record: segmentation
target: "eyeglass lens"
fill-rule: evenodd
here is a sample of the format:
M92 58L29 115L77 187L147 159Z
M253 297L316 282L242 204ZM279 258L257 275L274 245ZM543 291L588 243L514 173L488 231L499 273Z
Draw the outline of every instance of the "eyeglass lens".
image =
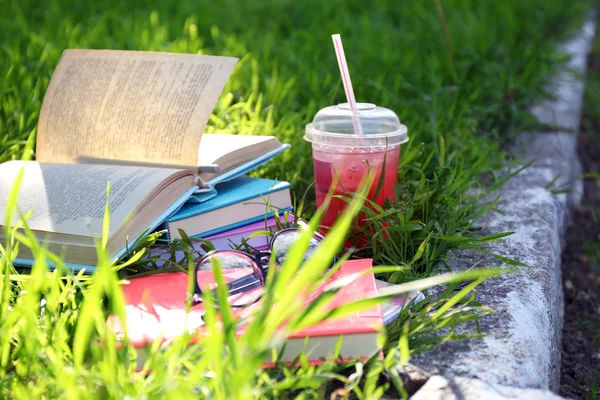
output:
M300 230L281 231L275 238L271 246L273 252L272 254L279 265L284 263L287 254L295 242L301 238L303 232ZM303 262L307 260L313 253L320 243L320 242L316 237L312 237L309 242L309 246L306 251L303 258Z
M222 271L223 277L228 286L228 302L233 306L243 306L251 304L257 301L262 294L264 286L264 279L261 271L253 259L242 253L234 251L223 251L209 256L198 265L196 271L196 279L199 287L202 293L199 297L203 298L208 295L216 296L216 292L217 282L213 271L213 266L216 260Z

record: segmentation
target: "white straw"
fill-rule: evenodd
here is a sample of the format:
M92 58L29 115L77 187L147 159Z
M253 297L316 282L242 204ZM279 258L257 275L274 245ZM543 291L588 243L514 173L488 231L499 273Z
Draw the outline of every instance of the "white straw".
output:
M332 37L335 50L340 71L347 100L350 106L353 118L353 122L355 133L362 136L363 134L362 128L354 94L349 71L347 65L344 51L340 35L335 33Z

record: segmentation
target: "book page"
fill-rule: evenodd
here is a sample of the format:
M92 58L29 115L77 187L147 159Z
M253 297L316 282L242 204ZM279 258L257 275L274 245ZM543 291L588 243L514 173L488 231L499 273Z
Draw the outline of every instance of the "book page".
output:
M200 171L200 176L205 182L235 167L252 161L269 152L281 147L283 145L273 136L255 136L241 135L219 134L205 134L202 139L202 143L198 152L198 160L200 166L214 164L219 166L219 173L206 172Z
M223 165L230 161L235 161L236 158L245 159L244 153L250 151L256 153L266 153L281 146L281 143L273 136L256 136L242 135L220 134L206 134L202 140L202 145L198 152L199 165L217 164L223 168L229 167L229 165Z
M68 163L83 162L87 159L114 160L197 168L200 141L210 115L237 61L235 58L186 54L104 50L66 50L57 66L45 95L38 123L36 157L39 162Z
M32 230L93 237L101 237L106 201L107 182L110 182L109 208L110 212L110 232L114 233L129 215L158 187L168 179L188 175L190 182L190 189L194 184L194 174L190 171L159 168L131 167L86 164L72 165L16 161L0 164L0 214L4 219L8 197L21 168L24 168L24 175L18 196L17 209L23 214L33 211L27 222ZM16 212L11 223L16 224L19 220L19 216Z

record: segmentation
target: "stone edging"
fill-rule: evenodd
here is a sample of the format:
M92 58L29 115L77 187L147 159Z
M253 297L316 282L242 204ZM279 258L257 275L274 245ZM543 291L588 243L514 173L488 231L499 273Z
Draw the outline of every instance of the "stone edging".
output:
M485 234L512 231L517 233L492 246L495 253L518 260L530 266L517 273L485 281L477 290L477 299L493 308L497 312L481 319L481 329L489 335L483 339L447 343L434 350L415 357L411 362L429 373L441 375L457 383L449 386L472 385L478 380L484 386L501 388L499 385L557 391L560 383L560 357L564 307L561 274L561 254L568 215L579 202L583 187L581 179L581 165L576 151L577 135L581 113L584 85L579 77L585 74L587 57L592 45L595 25L592 17L576 36L561 48L572 57L563 71L551 82L550 89L556 100L544 102L532 110L542 123L562 127L563 132L525 133L520 136L513 150L515 154L534 161L533 165L519 174L500 190L501 199L498 207L503 213L490 213L481 224ZM452 253L449 263L453 271L467 270L475 265L498 265L497 260L468 251ZM573 192L554 195L545 187L554 180L555 189L572 188ZM437 378L423 388L440 385ZM477 378L470 381L463 378ZM523 392L524 397L532 398Z

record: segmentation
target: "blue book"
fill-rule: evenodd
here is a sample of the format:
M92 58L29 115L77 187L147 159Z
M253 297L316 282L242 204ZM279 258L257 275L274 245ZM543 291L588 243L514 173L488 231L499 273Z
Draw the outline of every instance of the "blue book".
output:
M35 209L42 213L40 223L52 224L49 228L30 220L29 224L41 244L45 243L47 249L62 257L65 265L75 271L83 270L87 273L95 272L97 260L96 246L101 235L101 226L106 198L106 183L112 180L111 201L121 202L123 198L117 192L115 175L108 171L105 182L101 176L91 192L87 186L72 187L68 180L61 178L50 181L43 176L59 174L54 172L45 172L52 164L32 162L24 163L15 161L8 163L0 164L0 188L11 186L20 167L27 166L20 199L35 198L45 195L44 189L53 194L47 198L47 210ZM187 175L190 183L181 185L175 182L159 184L139 181L142 185L134 190L131 182L124 189L131 188L130 207L125 214L111 212L111 225L109 241L109 254L112 261L122 258L138 239L162 226L169 217L177 218L182 212L181 208L188 210L192 204L199 205L217 196L217 192L236 185L236 177L261 165L289 147L289 145L281 145L273 150L233 168L223 174L212 174L212 178L205 182L190 170ZM104 170L122 172L124 182L129 170L138 175L166 172L182 175L184 171L171 169L124 165L105 166ZM84 182L88 172L83 169L92 168L91 164L58 165L54 164L53 168L60 172L61 176L71 175L78 181ZM12 264L20 266L31 266L34 262L33 256L27 247L21 245L20 252ZM68 218L58 212L53 197L63 191L73 206L57 197L56 202L71 208L73 215ZM57 218L61 220L82 219L71 225L81 228L76 232L66 229L60 230L60 225L53 221ZM163 190L159 197L167 201L160 200L151 194L154 185L163 186L175 184L177 188ZM252 219L231 222L231 228L261 220L257 212ZM6 207L5 200L0 192L0 212L4 215ZM280 203L278 196L275 204L283 205L282 209L291 210L290 201ZM30 206L19 201L17 207L25 214ZM87 201L87 197L96 199L94 204L97 209L92 210ZM75 214L93 212L93 217ZM281 183L274 188L276 193L281 191ZM265 215L273 217L273 212L267 211ZM223 231L222 227L211 232L216 233ZM194 236L196 227L187 235ZM147 191L142 195L138 190L143 188ZM285 183L289 199L289 184ZM0 242L6 240L0 232ZM129 217L136 215L136 222ZM53 262L47 261L52 268ZM149 212L140 212L146 208ZM16 218L13 223L19 223ZM217 201L222 200L220 195Z
M251 159L236 157L225 161L234 165L224 171L204 172L199 167L199 175L193 171L132 165L71 164L52 164L33 162L12 162L0 164L0 214L5 215L7 198L1 195L12 186L21 167L26 166L17 208L24 214L32 208L27 199L42 199L43 202L34 207L34 218L29 220L29 225L40 242L45 244L48 250L61 256L66 266L76 271L83 270L87 273L95 272L97 260L96 247L99 241L106 197L106 184L111 181L111 225L108 244L109 255L112 261L122 258L137 240L161 226L169 216L182 215L178 211L185 204L200 204L214 198L221 187L230 188L236 185L236 177L263 164L290 146L271 140L271 148L261 148L263 153ZM31 266L34 262L33 255L26 246L21 246L19 254L13 263L19 266ZM230 222L232 228L245 224L240 215L240 221ZM246 222L255 222L261 218L257 213ZM102 168L102 175L92 172L93 168ZM285 209L292 209L289 201L283 203ZM194 235L199 227L194 227L188 235ZM5 241L0 228L0 243ZM157 180L151 179L154 175L164 177ZM18 224L15 211L13 224ZM266 212L266 216L272 216L273 212ZM220 227L211 233L221 232ZM186 183L182 183L181 179L187 179Z
M274 180L241 176L215 186L213 192L196 195L194 201L187 202L174 214L166 220L166 227L170 240L180 238L179 228L183 230L189 237L205 237L232 229L264 219L271 218L276 210L280 213L293 210L289 187L289 183Z
M289 145L280 145L279 147L221 174L214 174L208 182L197 178L195 183L192 178L193 172L189 171L189 184L178 185L177 189L168 189L163 192L172 198L158 205L153 204L151 213L141 213L135 228L124 220L136 209L145 208L153 187L141 182L148 192L135 200L134 206L124 215L119 217L118 213L111 213L111 224L109 246L109 254L112 261L122 258L138 239L164 225L168 218L182 218L183 212L191 212L192 206L207 202L211 205L226 199L220 196L212 202L208 201L216 197L218 191L226 195L226 188L231 188L239 182L235 177L261 165L289 147ZM97 209L93 218L83 216L78 217L90 222L86 224L76 222L86 232L72 232L65 230L49 229L30 220L29 224L40 243L44 243L47 249L61 256L66 266L75 271L85 270L87 274L95 271L97 260L96 246L101 235L101 222L103 215L107 179L94 187L93 194L85 185L76 190L68 188L69 199L77 203L84 199L78 192L85 192L85 196L99 198L96 202ZM20 168L25 165L32 168L26 168L23 185L33 192L22 189L19 199L38 198L44 194L44 185L40 184L49 165L33 162L24 163L15 161L8 163L0 164L0 188L11 186ZM89 164L53 165L60 170L62 175L68 173L80 180L88 173L80 170L91 167ZM136 170L135 174L147 173L151 171L176 171L160 168L150 168L141 166L115 165L102 168L123 172L126 176L129 169ZM276 193L285 192L289 200L280 203L280 194L274 197L278 201L270 203L286 210L292 209L289 197L289 183L279 183L273 188ZM265 211L264 201L261 210L264 214L255 213L253 218L240 216L240 220L231 222L230 227L236 227L274 215L270 210ZM21 246L19 254L12 264L20 266L31 266L34 262L33 256L27 247ZM46 215L42 215L42 220L52 224L55 218L66 218L51 211L55 208L53 197L49 197L47 201L49 205ZM53 194L63 192L66 184L58 178L55 189L45 187ZM24 214L29 210L29 206L20 202L16 205ZM0 212L5 213L5 199L0 192ZM120 201L113 185L111 201ZM225 226L208 232L208 234L221 232L229 227ZM140 195L137 189L130 194L135 197ZM276 181L258 180L267 182L269 187ZM63 202L67 208L72 206L57 198L57 202ZM188 235L193 236L196 232L194 227ZM5 239L0 231L0 243ZM242 177L240 182L253 179ZM73 213L80 212L74 209L82 205L73 207ZM268 195L268 188L261 193ZM47 261L52 268L53 262ZM46 179L46 187L50 182Z

